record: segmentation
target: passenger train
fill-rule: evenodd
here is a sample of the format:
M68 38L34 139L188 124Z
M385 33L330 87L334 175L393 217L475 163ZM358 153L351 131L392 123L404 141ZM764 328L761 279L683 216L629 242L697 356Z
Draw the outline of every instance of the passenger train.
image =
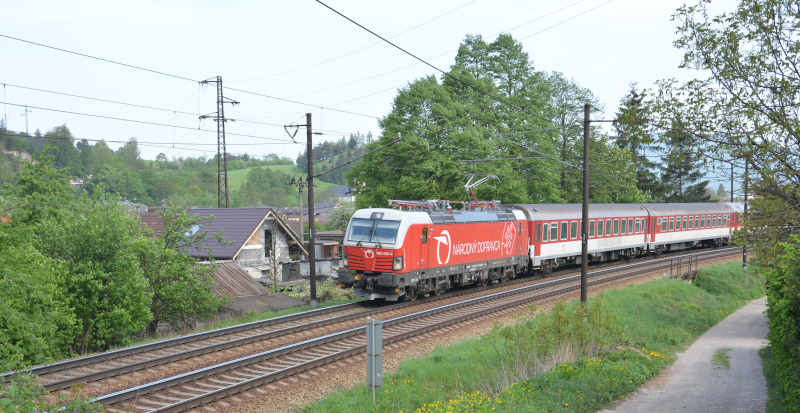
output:
M503 205L493 202L475 202L459 210L453 209L447 201L393 201L388 208L369 208L356 211L348 224L343 247L343 268L339 273L339 282L347 286L353 286L356 296L391 301L416 299L420 295L438 295L455 286L480 285L504 280L532 272L550 273L563 264L581 264L581 204L539 204ZM655 254L703 245L716 246L727 244L738 227L742 205L733 203L675 203L671 204L589 204L588 242L589 262L601 262L620 259L625 260L644 254Z

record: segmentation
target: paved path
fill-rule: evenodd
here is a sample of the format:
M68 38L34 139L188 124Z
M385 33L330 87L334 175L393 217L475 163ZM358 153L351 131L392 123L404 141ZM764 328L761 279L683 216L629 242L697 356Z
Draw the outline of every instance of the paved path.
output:
M767 338L766 297L751 302L703 334L687 351L678 355L676 362L656 377L650 380L614 408L602 412L748 412L766 412L767 392L759 350L768 344ZM729 368L724 365L725 355L729 356Z

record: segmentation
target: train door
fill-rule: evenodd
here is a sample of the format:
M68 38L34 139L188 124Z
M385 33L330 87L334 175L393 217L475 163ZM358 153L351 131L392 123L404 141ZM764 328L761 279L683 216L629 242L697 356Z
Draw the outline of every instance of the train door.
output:
M428 267L428 260L430 248L429 235L429 228L423 226L422 231L420 245L420 268L424 269Z

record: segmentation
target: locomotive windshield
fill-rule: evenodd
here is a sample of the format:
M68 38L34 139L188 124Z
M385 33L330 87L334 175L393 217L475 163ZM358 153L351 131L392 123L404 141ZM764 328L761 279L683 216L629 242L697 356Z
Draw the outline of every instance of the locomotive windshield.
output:
M355 242L394 243L396 239L398 230L400 225L400 221L393 221L356 218L353 218L351 225L348 240Z

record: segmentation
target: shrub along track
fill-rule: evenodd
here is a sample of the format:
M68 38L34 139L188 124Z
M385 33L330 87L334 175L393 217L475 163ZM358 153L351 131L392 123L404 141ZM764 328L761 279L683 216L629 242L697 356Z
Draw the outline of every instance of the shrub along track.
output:
M297 381L297 377L341 372L341 363L351 363L362 358L351 357L365 352L363 319L357 327L288 345L147 384L99 397L98 401L109 405L109 410L160 411L183 411L220 400L212 408L222 410L231 410L233 405L256 398L267 389L283 383L285 378L293 376L289 381ZM532 303L572 295L579 286L579 275L546 281L447 304L405 315L392 317L393 310L384 311L384 346L390 346L395 343L409 346L420 337L438 334L489 317L503 316L527 307ZM643 263L591 272L590 285L596 288L603 285L629 282L642 274L668 270L675 259L666 258ZM697 254L698 261L717 260L726 255L738 255L738 249L727 249ZM337 369L320 367L336 362ZM242 392L246 393L231 397Z

